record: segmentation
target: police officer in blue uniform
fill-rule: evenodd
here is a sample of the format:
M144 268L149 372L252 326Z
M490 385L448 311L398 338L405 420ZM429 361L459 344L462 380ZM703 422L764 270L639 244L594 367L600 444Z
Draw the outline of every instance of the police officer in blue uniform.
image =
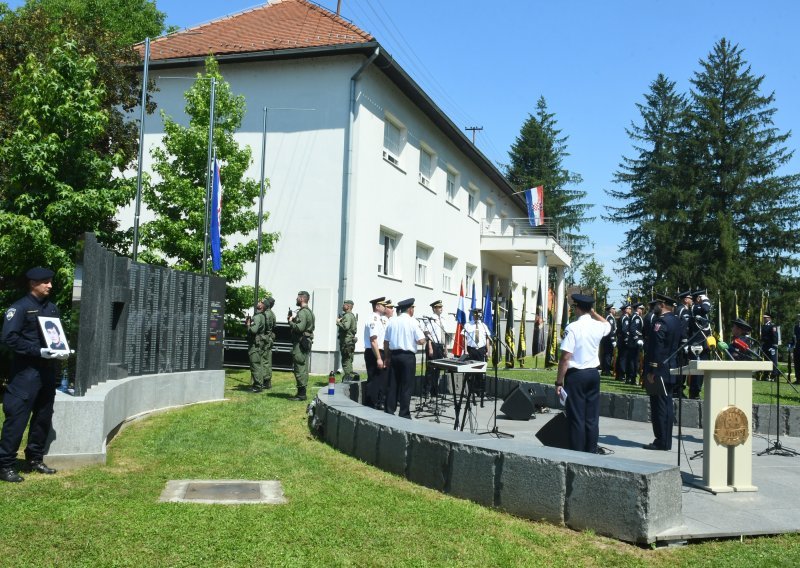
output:
M631 317L631 305L627 303L621 307L621 313L616 331L617 335L617 349L616 380L625 381L626 377L627 353L627 346L628 342Z
M26 461L24 471L52 474L57 472L43 463L46 441L51 428L55 395L58 360L69 358L69 352L55 351L47 346L41 333L38 316L60 318L59 310L48 298L51 292L53 272L47 268L37 267L29 270L26 274L30 293L15 303L6 311L2 329L2 341L15 353L11 368L11 378L2 402L5 418L0 436L0 480L8 482L21 482L24 478L19 475L16 465L18 452L26 427L30 421L27 445L25 449Z
M689 324L692 317L691 312L693 303L691 289L677 294L678 306L675 308L674 313L681 323L682 329L682 340L685 344L689 335ZM685 398L684 386L686 381L685 376L679 376L676 380L676 385L674 389L674 396L680 396ZM678 367L685 367L688 363L688 346L684 345L685 348L680 350L678 356Z
M770 314L766 313L763 316L764 323L761 328L761 333L760 338L763 352L766 358L773 363L773 370L767 375L765 373L765 381L767 376L771 381L776 381L778 377L778 329L773 322Z
M632 308L633 310L628 327L628 336L626 349L625 384L636 385L638 376L640 355L644 345L643 336L643 332L644 324L642 316L643 303L638 302L633 304Z
M654 442L643 445L643 449L670 451L672 446L672 431L674 419L673 392L675 377L670 374L670 369L677 367L677 353L681 344L682 327L680 321L673 312L676 301L668 296L657 294L658 303L655 310L657 314L645 350L645 385L650 395L651 416L654 435Z
M754 341L750 336L753 327L748 323L740 318L737 318L732 321L732 338L728 348L729 354L733 360L742 361L761 360L761 356L753 350L754 345Z
M711 306L706 289L692 292L693 298L688 333L688 340L689 348L692 352L690 359L706 360L710 359L710 352L706 338L711 334L709 321ZM703 374L689 376L689 398L698 400L703 384ZM700 349L698 354L694 354L698 346Z
M601 340L600 348L601 376L611 376L614 351L616 344L616 336L617 328L616 311L613 305L606 306L606 314L605 318L608 322L611 328L611 332Z

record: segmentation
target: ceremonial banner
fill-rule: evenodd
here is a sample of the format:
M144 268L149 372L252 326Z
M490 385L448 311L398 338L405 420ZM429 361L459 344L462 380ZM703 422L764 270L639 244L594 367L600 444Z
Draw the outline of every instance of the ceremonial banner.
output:
M506 350L505 357L505 364L506 368L514 368L514 355L513 351L515 343L514 338L514 326L513 305L511 289L509 292L506 304L507 317L505 335Z
M212 209L210 234L212 261L212 267L215 272L221 270L221 214L223 189L221 184L220 175L219 164L215 157L214 164L212 198Z
M462 281L460 288L458 308L456 314L456 329L452 351L453 357L460 357L465 352L464 343L463 330L466 323L466 315L464 311L464 287Z
M487 283L485 296L484 301L484 322L490 333L495 338L494 317L492 300L491 291L489 286Z
M524 367L524 359L526 355L525 321L526 315L527 289L523 288L523 302L519 333L519 339L517 349L517 358L519 361L520 367Z

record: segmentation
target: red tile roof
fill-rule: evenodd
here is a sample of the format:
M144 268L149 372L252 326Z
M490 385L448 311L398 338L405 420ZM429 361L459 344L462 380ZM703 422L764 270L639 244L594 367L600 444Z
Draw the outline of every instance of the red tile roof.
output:
M193 57L204 57L212 53L216 55L239 54L265 51L366 43L375 40L372 36L336 14L306 0L274 0L264 5L228 16L151 41L151 61ZM141 53L144 45L139 43L135 48Z

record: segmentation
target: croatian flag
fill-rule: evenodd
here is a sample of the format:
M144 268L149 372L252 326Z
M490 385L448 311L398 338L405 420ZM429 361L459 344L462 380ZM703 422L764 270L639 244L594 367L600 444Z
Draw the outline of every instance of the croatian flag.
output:
M457 323L452 352L454 357L460 357L465 351L464 344L463 329L466 323L466 315L464 309L464 287L462 282L460 286L459 301L456 317Z
M543 187L542 185L525 190L525 194L528 213L530 225L533 227L544 225L543 197Z
M218 162L215 157L214 164L212 198L211 233L211 243L212 267L215 272L221 270L221 215L223 190L220 178L220 171Z

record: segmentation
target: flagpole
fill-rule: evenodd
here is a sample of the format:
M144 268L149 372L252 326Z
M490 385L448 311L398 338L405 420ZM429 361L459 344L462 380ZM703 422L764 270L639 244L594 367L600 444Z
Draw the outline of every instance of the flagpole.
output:
M261 175L258 220L257 245L257 249L255 271L254 296L254 309L258 302L259 296L260 267L262 236L263 210L263 203L265 192L265 179L266 142L268 119L268 107L265 106L263 110L262 149L261 156Z
M143 71L142 88L140 115L140 126L138 156L137 175L137 187L135 203L135 210L133 234L133 245L132 258L135 263L138 257L139 235L139 230L142 192L143 160L144 128L145 128L146 106L148 76L149 72L150 46L150 39L148 36L145 40L145 54Z
M210 200L213 171L213 158L215 154L213 147L214 119L216 79L212 75L211 80L209 126L207 169L207 181L205 199L205 206L204 245L203 253L202 274L207 275L207 265L209 241Z

